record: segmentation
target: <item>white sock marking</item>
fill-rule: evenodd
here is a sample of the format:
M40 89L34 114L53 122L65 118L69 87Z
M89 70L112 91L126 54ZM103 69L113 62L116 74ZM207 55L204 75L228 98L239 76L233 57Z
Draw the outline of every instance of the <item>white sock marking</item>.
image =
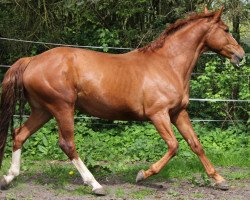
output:
M92 186L94 191L96 189L102 188L102 186L96 181L94 177L84 164L80 158L76 159L73 159L72 162L75 166L81 175L83 179L84 183L85 183Z
M16 151L12 153L12 161L11 166L9 170L7 175L4 175L4 178L8 184L17 176L19 175L20 171L21 154L21 149L20 149L16 150Z

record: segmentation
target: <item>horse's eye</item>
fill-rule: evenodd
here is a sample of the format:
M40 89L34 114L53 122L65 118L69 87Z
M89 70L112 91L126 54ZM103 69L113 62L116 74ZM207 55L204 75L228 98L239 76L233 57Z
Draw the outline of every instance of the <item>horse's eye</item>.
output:
M229 33L229 29L226 29L225 32Z

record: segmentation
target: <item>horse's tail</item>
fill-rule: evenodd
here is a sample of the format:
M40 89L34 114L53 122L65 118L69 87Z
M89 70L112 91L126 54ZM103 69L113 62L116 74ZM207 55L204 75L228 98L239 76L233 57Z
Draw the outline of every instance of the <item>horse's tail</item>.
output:
M23 79L23 74L27 66L31 59L29 58L21 58L7 71L4 77L4 79L2 83L1 100L0 105L0 167L2 166L2 162L4 154L4 150L6 145L7 137L9 128L11 125L11 130L13 135L14 134L13 127L14 127L13 120L13 116L15 112L16 103L19 102L20 121L22 120L21 117L23 115L25 102L24 90Z

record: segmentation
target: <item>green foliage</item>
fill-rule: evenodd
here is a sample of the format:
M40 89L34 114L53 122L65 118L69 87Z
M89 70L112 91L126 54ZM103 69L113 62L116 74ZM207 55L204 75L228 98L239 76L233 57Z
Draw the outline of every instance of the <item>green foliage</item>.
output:
M131 0L99 0L77 1L69 0L65 1L53 0L18 0L14 1L6 0L0 1L0 36L5 37L16 38L39 41L43 41L69 44L90 45L104 46L104 51L107 51L106 45L115 46L131 47L135 48L146 44L158 36L166 27L166 25L172 23L178 19L183 17L188 13L196 11L202 12L206 5L212 10L218 9L223 3L226 7L224 14L229 23L234 22L235 17L240 17L240 21L236 23L237 27L240 25L245 29L244 23L248 21L247 10L249 3L238 1L229 2L224 0L216 2L214 1L196 0L188 1L181 0L161 1L139 0L129 1ZM35 55L53 47L48 45L20 43L5 41L0 41L1 48L0 51L0 64L11 64L21 57ZM244 29L242 34L244 37Z
M211 57L205 64L204 70L201 65L195 69L195 73L201 73L201 74L193 76L191 80L190 96L194 98L213 99L239 99L246 100L250 99L249 84L250 70L249 57L247 57L239 68L233 65L227 60L220 59L216 57ZM189 109L192 118L200 116L202 118L208 119L213 117L214 119L237 120L241 120L245 121L248 120L250 107L248 102L191 102Z
M108 46L118 46L120 44L120 40L118 38L118 34L116 30L112 31L112 32L107 29L98 29L97 32L98 36L97 40L99 44L103 47L103 51L106 52L108 51Z

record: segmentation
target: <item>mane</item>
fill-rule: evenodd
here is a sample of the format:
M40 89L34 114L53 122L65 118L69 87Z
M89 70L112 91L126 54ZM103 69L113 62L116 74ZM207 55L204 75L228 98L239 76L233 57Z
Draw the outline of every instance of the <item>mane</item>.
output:
M174 23L169 25L158 38L144 47L137 49L142 52L151 51L149 50L153 51L162 47L167 37L168 37L182 28L187 25L196 20L204 18L210 18L214 16L215 12L210 12L212 13L202 13L196 14L198 13L191 14L187 17L184 19L180 19L178 20Z

